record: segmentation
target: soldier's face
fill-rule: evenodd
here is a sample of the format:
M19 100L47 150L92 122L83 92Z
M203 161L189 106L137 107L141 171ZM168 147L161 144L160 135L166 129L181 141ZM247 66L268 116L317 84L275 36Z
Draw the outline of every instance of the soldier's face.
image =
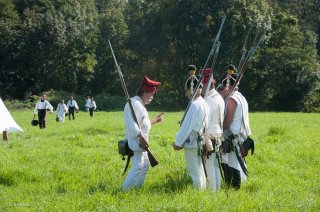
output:
M226 87L222 87L224 88L218 89L218 91L223 98L226 98L227 97L229 93L229 89Z
M153 99L153 97L154 93L143 93L141 97L142 100L145 105L150 104Z

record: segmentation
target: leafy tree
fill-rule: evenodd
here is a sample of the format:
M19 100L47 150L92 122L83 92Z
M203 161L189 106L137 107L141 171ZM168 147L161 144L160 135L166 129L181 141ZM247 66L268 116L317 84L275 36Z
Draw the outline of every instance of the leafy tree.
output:
M316 83L317 79L319 63L317 62L316 41L314 33L305 34L299 29L298 22L296 17L279 11L274 17L272 34L270 42L267 47L259 54L259 58L254 65L256 68L249 74L250 83L246 81L249 86L251 101L255 109L263 110L264 109L286 111L297 111L302 109L304 97Z
M11 0L0 0L0 76L1 74L0 81L0 96L5 97L10 97L14 92L13 86L16 85L15 81L18 81L18 77L14 71L15 63L13 62L19 53L16 49L16 41L19 34L18 28L20 23L20 18L18 13L14 5Z
M23 99L31 94L51 90L92 94L106 94L123 96L123 94L108 43L109 38L123 72L130 95L134 94L144 74L162 82L154 106L182 109L187 105L187 100L184 96L184 84L188 74L186 70L189 64L194 64L200 69L205 63L223 16L227 14L227 19L221 33L221 45L213 76L219 81L225 73L225 67L230 63L238 65L245 39L249 31L247 50L251 47L258 32L266 32L264 42L257 51L241 82L240 89L247 96L251 109L258 110L313 111L318 109L317 93L319 89L319 5L318 1L308 0L304 1L254 0L226 0L204 1L186 0L182 1L160 0L78 0L26 0L22 1L0 0L0 95L10 97Z
M28 92L39 92L51 89L64 89L71 92L84 90L90 77L88 73L92 73L95 65L95 56L94 52L96 36L95 32L96 24L96 9L93 1L70 1L72 0L50 1L18 1L16 6L20 14L22 21L18 29L19 36L16 41L14 49L20 53L9 63L15 63L11 70L15 73L16 79L15 84L19 84L20 89L15 96L21 98Z
M189 64L194 64L200 67L205 63L212 45L215 36L220 26L221 20L225 13L228 17L225 26L222 31L221 38L222 42L217 66L222 70L228 63L240 59L239 51L250 24L262 28L270 28L270 9L264 1L251 1L244 4L237 1L232 1L228 2L222 1L208 2L186 1L172 1L164 0L160 1L144 1L138 6L134 4L135 8L143 8L144 13L137 12L143 16L141 26L137 29L138 21L133 22L129 25L129 29L132 23L136 33L130 34L132 42L139 40L140 42L132 45L141 61L143 73L157 78L164 82L159 91L160 103L165 101L167 106L178 108L186 104L185 101L183 86L188 74L186 69ZM215 71L215 77L221 78L222 72ZM228 46L233 46L233 48L228 48Z
M121 85L119 79L118 74L115 70L115 65L112 56L111 51L109 47L108 40L112 43L119 65L124 68L123 64L127 59L128 53L127 55L126 50L123 45L128 35L128 29L125 20L123 12L123 5L120 1L119 3L109 1L111 2L106 3L105 7L101 7L99 17L99 38L98 45L96 49L97 62L96 71L93 76L94 78L92 82L92 89L94 93L104 92L111 93L114 95L123 95Z

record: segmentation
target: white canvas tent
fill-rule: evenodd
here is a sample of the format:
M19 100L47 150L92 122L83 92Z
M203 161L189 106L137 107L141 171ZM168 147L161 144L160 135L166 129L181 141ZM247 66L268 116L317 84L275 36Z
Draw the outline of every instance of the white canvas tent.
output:
M13 118L4 104L1 98L0 99L0 133L4 132L2 131L14 132L19 131L23 131L21 127L17 124Z

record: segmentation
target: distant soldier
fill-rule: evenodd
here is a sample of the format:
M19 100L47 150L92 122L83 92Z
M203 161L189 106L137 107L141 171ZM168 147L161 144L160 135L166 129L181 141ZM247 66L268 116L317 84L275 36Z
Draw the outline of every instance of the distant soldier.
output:
M34 118L38 113L38 117L39 127L41 129L46 128L46 114L47 108L51 112L53 111L53 107L52 106L46 99L46 95L44 94L40 96L40 98L36 104L34 111Z
M91 98L87 101L86 106L89 110L90 117L93 117L93 111L96 110L97 107L96 102L95 102L93 97L89 97Z
M58 104L56 111L56 115L58 119L60 122L64 122L65 118L65 114L68 110L67 106L65 105L64 100L60 100L62 101Z
M207 68L203 73L204 79L203 77L204 90L209 92L204 92L206 101L209 107L208 122L206 146L207 155L206 162L206 166L208 178L208 183L207 187L215 191L221 188L221 176L222 172L220 147L223 139L223 124L225 108L225 104L224 100L220 94L215 90L215 84L216 82L214 78L210 78L212 70L211 68ZM199 70L199 74L202 74L203 70Z
M85 107L87 112L89 112L89 106L90 96L87 96L85 102Z
M149 119L148 113L146 109L146 105L150 103L153 99L156 89L161 83L150 79L145 76L136 97L131 98L132 105L137 119L138 124L135 123L130 107L128 103L125 105L124 112L126 138L128 141L129 148L133 151L132 164L131 168L123 184L122 189L127 190L133 188L134 186L138 188L142 187L144 183L146 175L149 169L150 164L147 151L144 149L148 148L149 137L149 133L152 125L161 122L163 113L161 113L152 120Z
M67 103L68 110L69 116L69 120L71 120L71 115L72 117L73 121L75 118L75 116L74 112L79 110L79 108L77 102L75 101L73 96L72 95Z
M183 147L185 156L186 164L189 176L192 178L193 183L193 187L197 189L206 189L206 184L205 165L203 160L202 149L204 136L208 122L208 106L206 102L201 96L202 88L201 84L198 91L195 90L199 82L199 80L194 74L197 68L193 65L189 65L188 69L190 74L188 79L185 84L186 91L186 95L189 99L196 92L194 99L192 101L183 121L180 129L176 135L176 140L173 146L174 150L180 151Z
M237 190L240 189L241 181L245 181L246 177L244 174L244 168L246 171L246 166L244 158L247 154L247 152L241 152L240 147L251 133L249 122L249 117L248 104L245 97L238 91L238 85L234 85L239 74L235 73L236 69L234 65L229 65L227 72L222 81L222 86L220 90L220 94L224 97L226 104L226 110L223 125L225 140L223 143L222 147L226 157L223 162L223 166L225 178L227 185L232 187ZM232 91L233 86L234 90Z

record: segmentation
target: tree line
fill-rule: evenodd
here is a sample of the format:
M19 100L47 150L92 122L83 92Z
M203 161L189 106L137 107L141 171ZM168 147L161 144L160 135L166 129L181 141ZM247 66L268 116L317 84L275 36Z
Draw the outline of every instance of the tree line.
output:
M204 65L223 16L228 15L220 37L221 45L214 71L214 76L218 82L226 71L226 66L230 63L238 65L241 55L241 51L249 30L248 43L249 48L259 30L266 31L265 38L246 71L240 85L240 89L247 98L251 109L262 111L305 111L309 112L320 111L320 102L319 98L320 88L319 38L320 32L320 0L217 0L207 1L185 0L77 0L0 0L0 97L23 100L33 95L50 90L86 95L124 96L108 44L108 38L111 42L126 81L130 95L134 95L144 74L161 82L154 105L165 106L170 109L183 109L186 105L184 94L184 84L188 74L187 70L188 64L194 64L199 68Z

